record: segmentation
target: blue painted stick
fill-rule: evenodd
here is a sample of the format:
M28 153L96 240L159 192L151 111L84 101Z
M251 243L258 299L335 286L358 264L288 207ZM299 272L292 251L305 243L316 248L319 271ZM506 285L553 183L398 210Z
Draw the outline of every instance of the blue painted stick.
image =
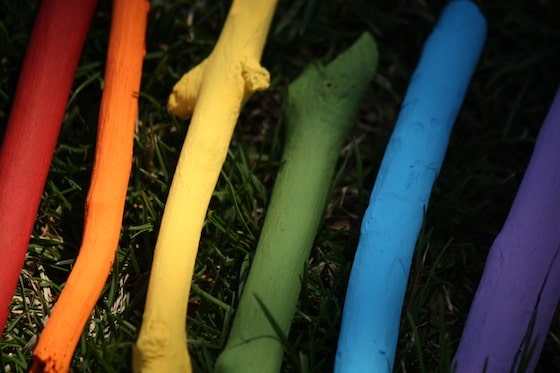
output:
M529 164L504 226L494 242L488 256L485 269L474 299L454 362L458 372L480 372L486 364L486 372L506 372L515 371L532 372L535 368L560 297L560 95L560 88L542 127Z
M486 23L475 3L459 0L448 4L425 45L419 64L412 78L394 130L385 153L362 225L360 238L348 286L335 366L335 372L391 372L395 357L401 309L409 273L412 256L432 187L441 167L451 129L459 110L471 77L482 50L486 34Z

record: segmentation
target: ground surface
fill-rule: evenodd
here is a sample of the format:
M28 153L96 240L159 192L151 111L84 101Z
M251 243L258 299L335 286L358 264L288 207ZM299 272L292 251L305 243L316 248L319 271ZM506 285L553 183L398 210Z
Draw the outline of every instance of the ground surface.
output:
M326 61L349 46L364 30L372 33L380 45L379 73L368 91L355 127L341 153L331 199L309 263L299 307L289 338L296 353L286 358L284 372L326 372L332 368L346 284L364 210L386 144L423 43L445 1L377 1L335 0L327 2L297 0L280 2L263 58L263 65L269 69L274 83L269 91L254 96L244 108L204 227L188 314L189 346L197 372L209 372L224 343L237 301L236 288L256 245L282 149L282 106L287 85L314 58ZM553 1L515 1L482 3L489 25L488 41L452 135L444 166L435 185L414 260L404 306L395 372L446 372L456 346L488 251L505 218L531 154L534 141L560 79L560 3ZM130 371L130 351L140 324L152 253L171 178L188 125L173 118L164 110L167 96L176 79L210 52L227 13L229 1L152 1L133 167L117 262L72 360L74 371ZM89 184L110 17L110 3L102 0L94 19L76 78L67 113L38 216L29 251L1 347L1 365L8 372L25 372L36 338L65 281L80 244L84 201ZM0 137L4 130L37 3L0 0ZM540 372L560 371L559 318L555 317L539 365Z

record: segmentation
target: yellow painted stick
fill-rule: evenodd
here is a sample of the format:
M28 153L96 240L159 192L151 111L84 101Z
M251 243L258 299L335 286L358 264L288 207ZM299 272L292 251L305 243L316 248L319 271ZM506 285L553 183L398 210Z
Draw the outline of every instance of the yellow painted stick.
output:
M211 197L219 176L242 104L254 91L267 89L269 85L269 73L259 64L277 0L234 0L221 34L213 51L207 59L187 73L175 86L169 99L168 108L178 117L193 115L187 136L180 155L166 205L155 250L143 319L138 340L133 351L133 371L138 372L191 372L191 364L186 343L186 320L188 299L201 231Z

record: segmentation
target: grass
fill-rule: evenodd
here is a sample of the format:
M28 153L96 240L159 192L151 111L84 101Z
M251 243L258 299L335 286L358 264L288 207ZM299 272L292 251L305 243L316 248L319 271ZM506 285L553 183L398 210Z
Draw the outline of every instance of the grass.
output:
M189 306L189 345L196 371L209 372L225 342L238 298L257 241L282 150L282 109L287 85L312 59L329 59L347 47L366 29L378 39L381 60L376 78L368 92L355 127L341 154L333 190L320 233L307 265L299 307L291 330L283 372L322 372L332 370L347 279L358 237L360 224L385 146L423 43L445 2L432 0L391 2L387 1L337 0L326 2L297 0L280 2L262 61L274 78L271 90L254 96L243 109L228 156L210 206L201 241ZM490 26L487 45L454 130L441 174L435 186L415 254L403 310L395 372L446 372L449 366L490 247L505 218L530 156L534 141L560 79L560 32L556 24L560 6L556 1L513 1L481 4ZM73 362L73 371L130 371L130 351L140 324L152 253L173 172L188 124L177 121L164 110L168 93L176 80L210 52L229 8L229 1L152 1L135 152L120 245L113 271L80 341ZM1 348L0 363L6 372L26 372L35 341L64 283L80 245L84 203L90 177L109 26L110 1L101 1L86 43L47 184ZM0 138L4 130L38 1L15 5L7 0L0 0ZM544 372L560 370L560 321L555 316L537 371Z

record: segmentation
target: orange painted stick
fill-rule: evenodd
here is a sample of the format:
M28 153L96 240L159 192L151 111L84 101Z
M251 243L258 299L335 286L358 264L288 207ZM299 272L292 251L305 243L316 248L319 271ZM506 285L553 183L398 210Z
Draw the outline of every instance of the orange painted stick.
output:
M31 372L67 372L77 343L90 314L102 290L113 262L119 238L127 188L131 167L134 133L143 58L145 51L144 43L149 5L148 0L114 0L113 11L105 75L105 84L101 103L96 151L91 183L86 203L85 224L81 249L73 269L34 351Z

